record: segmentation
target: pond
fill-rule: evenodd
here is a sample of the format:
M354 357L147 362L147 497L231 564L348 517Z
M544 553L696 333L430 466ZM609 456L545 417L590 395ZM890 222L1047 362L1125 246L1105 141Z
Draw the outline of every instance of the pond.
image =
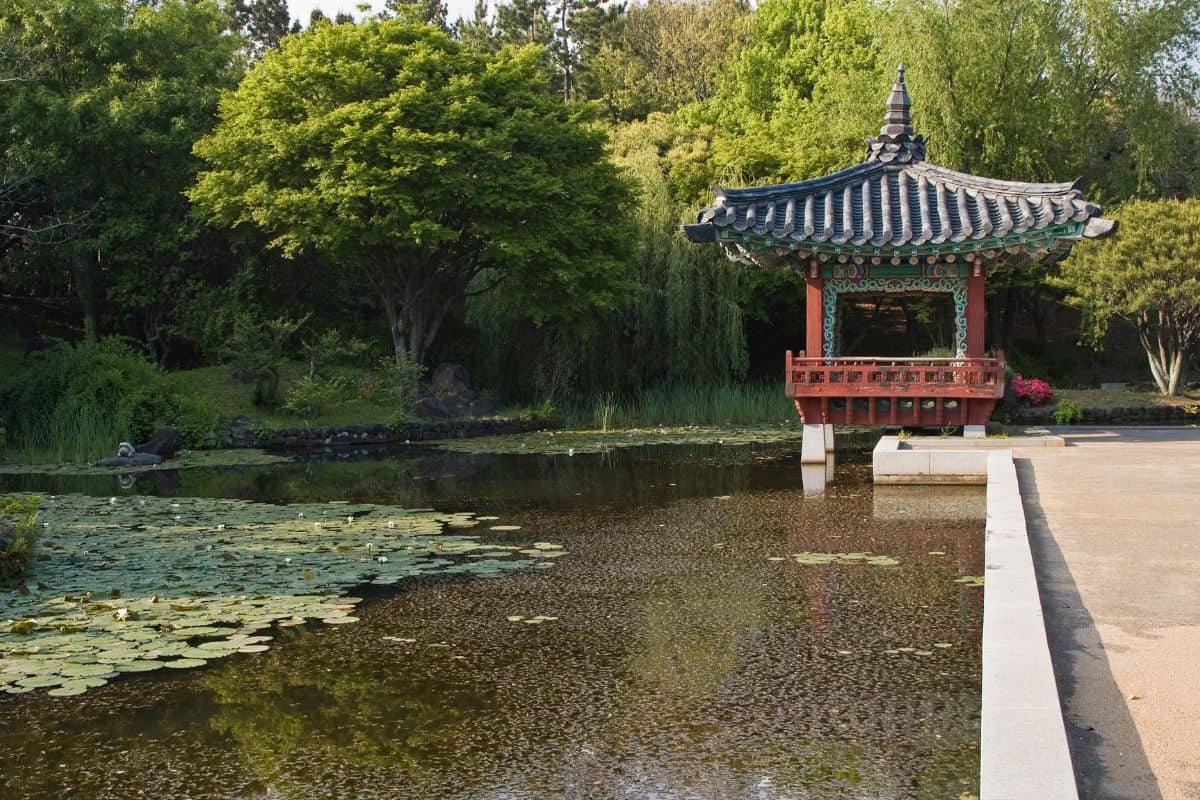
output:
M982 572L982 490L875 492L863 453L848 453L824 495L804 494L797 442L754 446L662 446L577 456L493 455L406 449L402 454L143 474L123 489L113 476L1 476L0 490L113 498L115 505L159 498L226 498L272 504L369 503L474 515L475 527L459 530L493 549L552 542L564 555L483 579L469 572L420 574L385 586L362 586L354 624L269 627L270 648L221 658L195 669L122 674L77 696L53 697L42 691L0 696L0 796L7 798L659 798L956 798L977 793L982 591L967 578Z

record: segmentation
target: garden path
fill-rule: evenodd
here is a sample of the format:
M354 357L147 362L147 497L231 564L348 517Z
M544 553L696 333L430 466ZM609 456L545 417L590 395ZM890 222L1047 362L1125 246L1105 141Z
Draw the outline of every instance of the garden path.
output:
M1200 695L1193 684L1200 655L1200 428L1056 428L1068 440L1068 448L1019 449L1015 453L1057 680L1082 800L1200 800Z

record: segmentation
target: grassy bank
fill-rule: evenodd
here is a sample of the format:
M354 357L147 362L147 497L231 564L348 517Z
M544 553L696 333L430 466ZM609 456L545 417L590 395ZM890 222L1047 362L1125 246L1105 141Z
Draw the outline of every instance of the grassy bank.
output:
M1115 408L1126 407L1183 406L1195 405L1200 402L1200 390L1190 390L1174 396L1164 396L1156 391L1132 389L1116 390L1086 389L1058 389L1055 393L1054 402L1071 401L1083 408L1111 409Z
M703 386L681 386L646 389L626 399L607 394L578 399L568 403L561 409L561 421L567 428L591 428L602 430L657 427L698 426L756 425L798 422L792 403L784 396L782 386L774 382L707 387Z

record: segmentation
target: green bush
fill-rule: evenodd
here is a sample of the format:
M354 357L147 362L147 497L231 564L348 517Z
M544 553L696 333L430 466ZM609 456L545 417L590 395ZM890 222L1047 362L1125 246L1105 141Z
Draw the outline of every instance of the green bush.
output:
M26 368L0 383L0 402L10 448L50 456L60 460L83 461L114 453L119 441L142 441L163 425L177 425L181 430L181 444L193 447L218 425L218 414L201 400L178 392L164 374L143 358L137 350L121 340L109 339L95 345L61 346L41 355Z
M406 351L398 355L388 356L381 359L379 366L382 374L379 383L390 392L392 401L396 403L399 413L403 415L411 411L420 380L425 370L424 366L411 357Z
M1077 424L1083 421L1083 408L1077 403L1073 401L1064 399L1059 402L1053 413L1053 419L1056 424L1065 425Z
M6 521L14 526L14 537L10 540L0 540L0 584L7 583L21 576L31 558L36 541L36 519L40 498L33 496L8 496L0 498L0 522Z
M311 417L316 416L329 407L351 401L359 395L359 389L350 378L336 377L326 379L304 376L294 383L288 390L283 407L286 412L302 417Z

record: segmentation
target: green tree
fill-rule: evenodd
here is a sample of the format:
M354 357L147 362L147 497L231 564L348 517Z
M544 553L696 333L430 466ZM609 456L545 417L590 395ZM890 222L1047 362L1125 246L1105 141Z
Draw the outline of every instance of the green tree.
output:
M746 39L746 21L750 15L750 7L742 0L653 0L644 5L635 5L628 10L617 32L602 43L591 59L589 85L591 96L603 100L614 119L627 120L642 118L653 111L672 111L686 103L702 101L714 95L725 65L738 54Z
M385 0L385 12L407 22L432 25L445 31L449 31L447 16L448 12L447 5L441 0Z
M83 309L85 337L95 342L100 310L117 276L129 289L123 296L128 303L168 303L198 254L189 249L198 234L183 193L197 171L198 161L191 153L192 143L214 123L218 92L236 81L240 38L228 35L229 16L214 3L167 0L152 5L116 0L0 0L0 43L26 55L21 79L0 82L0 174L26 176L29 203L20 213L34 226L69 221L79 228L67 243L25 238L22 249L9 249L3 268L5 280L51 282L72 289Z
M234 27L245 39L250 49L251 57L258 58L266 50L277 46L282 38L289 33L290 20L288 6L286 0L234 0L228 7L234 22Z
M1026 180L1070 180L1082 175L1091 195L1106 201L1163 195L1169 190L1162 180L1194 140L1176 118L1179 102L1194 103L1197 81L1195 62L1200 4L1194 0L1169 3L1125 3L1114 0L1011 0L959 0L947 3L930 0L896 0L890 12L907 20L905 25L885 27L885 64L907 63L909 89L914 99L914 124L929 140L931 158L954 169Z
M493 53L497 51L500 46L495 28L489 10L488 0L476 0L472 14L470 18L462 17L454 24L453 31L455 38L470 47L480 52Z
M1156 385L1164 395L1175 395L1184 378L1188 360L1200 346L1200 200L1174 201L1169 200L1151 201L1137 200L1124 204L1115 215L1121 226L1109 240L1080 242L1062 265L1056 281L1071 292L1070 300L1082 308L1085 315L1085 339L1098 347L1113 318L1124 318L1134 323Z
M498 291L538 320L576 318L618 299L630 192L606 157L604 133L584 125L588 108L563 106L546 93L539 49L506 50L491 58L468 49L434 27L373 19L358 25L324 26L287 39L279 50L270 52L222 102L220 125L195 148L209 165L189 195L215 222L261 228L285 256L317 250L377 295L396 350L423 362L447 315L463 303L474 280L486 271L490 279L472 291Z
M890 79L879 65L878 11L868 0L766 0L752 18L748 44L742 49L711 99L682 109L676 117L684 124L698 130L707 125L712 129L711 147L713 171L722 183L798 180L821 175L862 159L862 139L879 125L884 91Z

